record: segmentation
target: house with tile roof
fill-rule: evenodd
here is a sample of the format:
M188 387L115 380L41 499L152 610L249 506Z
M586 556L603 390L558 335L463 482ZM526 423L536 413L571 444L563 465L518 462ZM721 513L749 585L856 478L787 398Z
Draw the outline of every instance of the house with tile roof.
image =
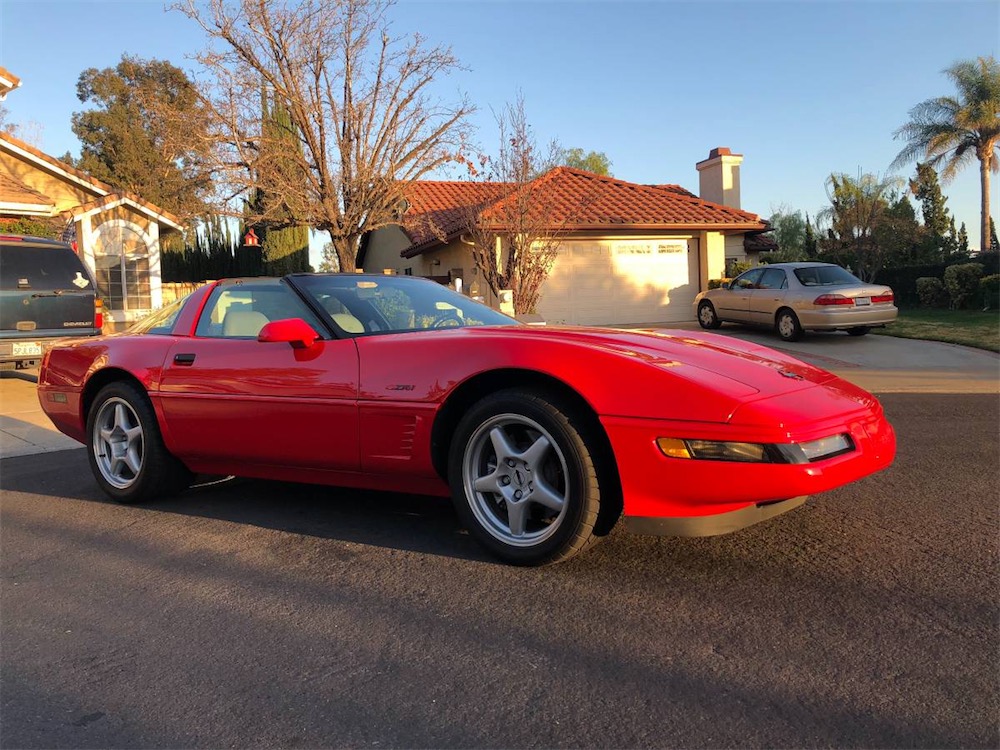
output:
M537 313L547 321L580 324L634 324L676 322L694 319L693 302L696 293L707 288L708 280L725 276L727 266L738 260L756 260L756 253L774 243L763 235L770 227L760 216L740 209L740 165L744 157L719 147L696 166L700 176L699 196L673 184L643 185L560 166L539 177L538 190L544 191L552 222L558 226L561 239L557 257L541 291ZM357 265L369 272L390 272L439 278L462 278L464 288L472 295L488 297L471 257L468 232L470 217L487 224L502 213L494 196L503 193L503 185L486 192L482 184L470 182L419 181L411 186L400 224L379 229L364 238Z
M74 242L77 251L94 273L100 295L104 302L105 318L112 330L122 327L161 306L160 238L167 233L182 231L180 219L138 196L115 188L65 163L6 133L0 133L0 231L16 219L32 219L45 222L58 231L63 239ZM0 85L10 76L0 68Z

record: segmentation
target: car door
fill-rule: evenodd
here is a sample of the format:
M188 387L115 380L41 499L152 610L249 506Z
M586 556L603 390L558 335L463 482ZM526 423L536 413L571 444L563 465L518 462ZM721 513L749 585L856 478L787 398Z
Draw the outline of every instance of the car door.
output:
M294 348L287 342L258 342L257 333L267 321L302 317L319 333L325 329L289 287L273 279L220 284L209 296L192 337L178 337L165 360L159 392L165 422L181 459L227 465L238 463L344 471L360 470L358 427L358 353L354 340L325 337L308 348Z
M751 322L768 326L773 325L778 308L783 305L788 286L785 269L776 268L765 268L758 281L755 289L750 292L750 314Z
M745 272L733 280L728 291L718 297L719 302L717 309L719 317L727 320L743 322L750 322L750 301L751 295L759 279L763 272L763 268L755 268Z

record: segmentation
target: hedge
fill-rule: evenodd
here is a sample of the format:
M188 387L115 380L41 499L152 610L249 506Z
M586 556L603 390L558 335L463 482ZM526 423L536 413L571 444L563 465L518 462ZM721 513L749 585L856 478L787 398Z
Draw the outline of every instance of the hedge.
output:
M948 266L961 264L968 261L961 260L953 263L925 265L883 269L877 276L875 283L887 285L893 289L897 306L905 307L918 307L920 303L916 281L920 277L934 277L942 279ZM1000 274L1000 254L993 252L986 252L979 255L975 258L975 262L982 265L984 275Z

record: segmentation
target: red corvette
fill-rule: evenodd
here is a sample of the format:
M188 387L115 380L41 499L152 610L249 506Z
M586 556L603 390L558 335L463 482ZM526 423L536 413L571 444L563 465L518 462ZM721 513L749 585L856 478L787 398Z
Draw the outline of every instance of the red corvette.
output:
M135 502L183 490L198 472L451 496L463 524L491 552L510 563L540 564L567 559L609 532L621 515L633 532L688 536L726 533L800 506L807 495L837 487L889 466L895 454L895 436L873 396L841 379L772 350L707 333L526 326L428 280L395 276L296 274L280 279L229 280L207 285L121 334L63 344L46 353L37 390L43 408L60 431L86 444L94 475L104 492L122 502Z

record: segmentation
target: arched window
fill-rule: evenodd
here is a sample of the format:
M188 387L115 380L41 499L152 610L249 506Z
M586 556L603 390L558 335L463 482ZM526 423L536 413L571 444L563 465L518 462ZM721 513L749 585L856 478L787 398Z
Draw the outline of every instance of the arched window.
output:
M94 254L97 286L107 308L111 310L151 310L149 263L150 242L146 234L138 225L122 220L112 220L97 227Z

